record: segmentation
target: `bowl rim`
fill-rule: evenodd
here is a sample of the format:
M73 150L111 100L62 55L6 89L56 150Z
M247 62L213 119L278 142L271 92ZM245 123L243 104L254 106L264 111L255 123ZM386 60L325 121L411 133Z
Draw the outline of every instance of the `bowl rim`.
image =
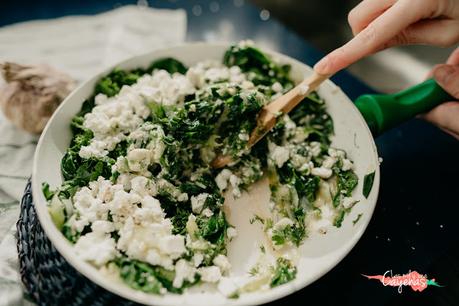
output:
M55 226L50 217L47 208L47 203L41 191L41 185L36 178L40 161L38 152L43 144L45 136L52 123L59 114L61 109L74 98L80 91L91 83L108 73L118 66L122 66L138 58L149 57L153 60L157 53L172 50L191 47L224 48L231 46L235 42L186 42L167 47L153 50L136 56L130 57L100 71L82 83L68 95L51 116L40 137L34 154L32 174L32 189L35 206L39 221L45 233L55 248L76 271L95 284L116 295L141 304L154 305L176 305L184 300L183 295L174 295L170 294L160 295L149 294L130 288L125 284L108 280L108 276L104 275L91 265L75 255L72 246ZM314 282L330 271L344 259L355 246L362 236L373 216L379 192L380 182L380 166L378 162L374 166L375 176L371 193L374 200L370 202L372 208L367 211L368 215L363 224L348 241L346 248L342 248L341 252L335 257L334 263L323 268L312 277L302 281L296 279L288 283L271 289L267 291L260 291L242 295L239 299L227 300L230 305L257 305L274 301L300 290ZM326 80L327 83L340 92L347 103L351 104L359 119L364 125L370 140L372 153L378 160L378 153L374 139L363 117L354 104L342 90L330 80ZM309 66L290 56L262 47L263 51L284 61L312 70Z

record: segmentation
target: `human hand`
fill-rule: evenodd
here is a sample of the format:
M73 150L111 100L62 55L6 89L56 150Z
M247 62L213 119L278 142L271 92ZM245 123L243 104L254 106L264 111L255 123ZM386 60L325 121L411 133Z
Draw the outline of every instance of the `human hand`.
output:
M446 64L438 65L434 68L430 74L444 90L456 99L459 100L459 48L457 48L449 58ZM428 121L436 125L459 140L459 101L452 101L441 104L422 117Z
M321 74L333 74L366 56L392 46L410 44L427 44L439 46L449 46L459 42L459 0L364 0L349 13L349 22L355 37L345 45L330 53L315 65L314 69Z

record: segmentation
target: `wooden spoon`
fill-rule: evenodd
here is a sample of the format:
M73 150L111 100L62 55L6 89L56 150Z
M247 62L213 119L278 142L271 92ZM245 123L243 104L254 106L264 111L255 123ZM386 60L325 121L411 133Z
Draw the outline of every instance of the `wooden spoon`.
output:
M323 75L319 74L315 72L308 78L304 80L298 85L285 94L274 101L264 106L258 115L257 120L257 126L252 132L247 144L248 149L254 145L266 135L275 125L278 117L284 114L287 114L312 92L324 81L332 75ZM221 168L232 162L231 156L218 155L210 164L212 168Z

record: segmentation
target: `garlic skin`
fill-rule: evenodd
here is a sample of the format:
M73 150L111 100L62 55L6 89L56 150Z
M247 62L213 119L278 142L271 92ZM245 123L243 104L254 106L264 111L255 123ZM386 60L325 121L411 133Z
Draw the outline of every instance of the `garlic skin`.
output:
M9 62L0 63L0 71L6 83L4 86L0 87L0 105L6 117L17 127L31 133L37 134L41 133L52 114L69 93L75 88L76 82L69 76L46 65L25 66Z

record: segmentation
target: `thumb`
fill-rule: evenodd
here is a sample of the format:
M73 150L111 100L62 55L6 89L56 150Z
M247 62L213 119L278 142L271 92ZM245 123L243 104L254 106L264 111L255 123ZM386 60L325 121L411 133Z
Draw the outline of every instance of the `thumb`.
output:
M435 68L433 72L433 77L442 88L455 98L459 100L459 65L444 65L440 65Z

